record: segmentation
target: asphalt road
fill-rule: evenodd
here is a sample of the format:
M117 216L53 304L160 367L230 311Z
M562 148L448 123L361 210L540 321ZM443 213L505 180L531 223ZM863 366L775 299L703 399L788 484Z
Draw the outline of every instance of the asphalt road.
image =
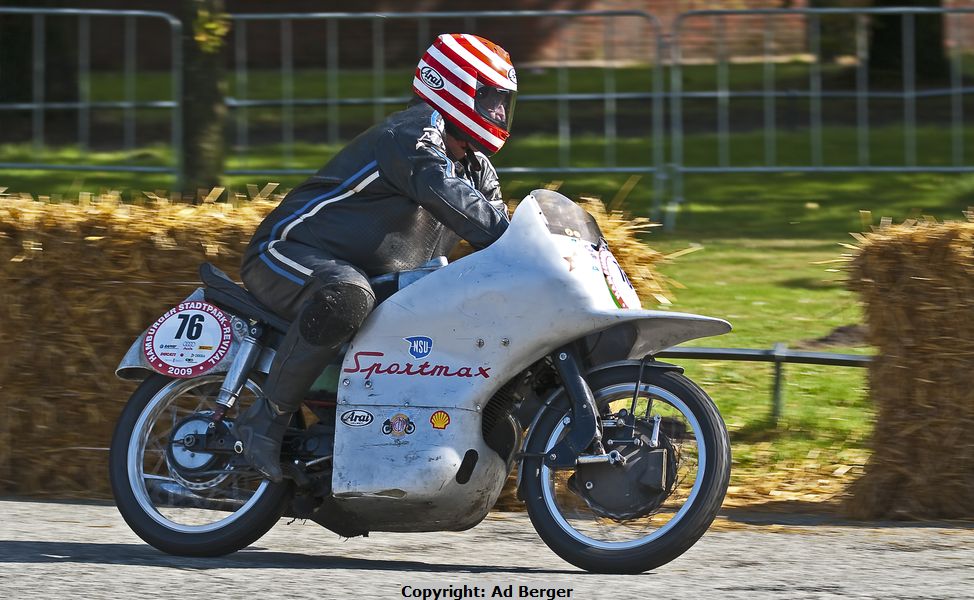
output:
M434 534L376 534L345 541L312 523L282 521L252 548L221 559L188 559L164 555L142 542L128 528L111 505L0 501L0 597L5 598L243 598L390 599L410 597L426 588L480 588L489 599L496 585L502 594L510 588L512 598L524 597L521 586L541 590L535 598L552 597L543 590L562 590L561 596L580 599L731 598L834 598L943 599L974 598L974 524L924 526L897 524L851 525L799 517L756 515L737 517L753 523L709 532L682 557L656 571L638 576L606 576L583 573L559 559L541 543L523 514L506 513L492 516L470 532Z

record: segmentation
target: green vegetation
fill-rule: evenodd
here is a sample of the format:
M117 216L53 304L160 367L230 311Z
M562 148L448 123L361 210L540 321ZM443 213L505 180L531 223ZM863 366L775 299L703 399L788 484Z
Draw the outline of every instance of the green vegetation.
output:
M695 341L689 345L767 349L781 341L794 348L806 341L827 336L834 328L860 322L861 312L856 296L843 288L840 274L827 272L825 266L814 263L836 258L843 250L834 242L805 239L754 239L728 237L721 239L694 238L702 250L675 260L662 271L688 288L677 291L672 309L723 317L734 325L734 331L722 337ZM821 454L825 464L841 464L852 456L861 459L871 426L872 409L867 397L864 369L799 365L785 365L783 417L777 425L771 419L772 367L765 363L707 361L684 361L688 374L715 398L732 432L736 482L765 477L771 472L797 468L809 454ZM687 244L673 236L651 243L662 251L677 250ZM815 349L836 352L867 353L868 347L843 345ZM807 475L804 479L817 479L818 475ZM845 241L840 233L835 241Z
M694 342L703 346L767 348L780 341L792 347L829 334L836 327L862 322L857 297L844 289L841 273L829 272L830 262L846 251L839 244L852 241L848 234L866 228L859 211L871 211L871 224L886 215L896 221L928 214L940 219L959 219L974 195L974 177L965 175L909 174L793 174L686 175L685 198L675 234L653 229L645 241L666 254L697 246L701 249L663 266L663 273L686 288L674 290L674 304L663 309L714 315L728 319L736 329L725 337ZM684 360L687 373L715 397L731 429L735 462L733 485L762 490L819 489L824 495L837 490L836 482L854 475L865 458L873 411L867 397L865 369L786 365L784 417L777 423L771 422L771 366L759 363ZM81 191L121 190L126 198L139 197L141 190L167 190L173 185L169 174L148 174L15 171L0 171L0 186L11 192L60 195L69 201ZM28 145L0 145L0 162L32 162L167 165L172 157L163 145L130 151L90 152L68 147L34 153ZM507 198L517 198L555 178L568 196L596 196L610 202L629 177L625 175L574 174L543 177L520 174L501 177ZM495 162L500 166L557 166L559 153L555 136L539 133L514 137ZM830 165L857 165L857 133L852 127L827 127L823 132L823 156ZM868 147L872 164L902 165L905 139L897 126L872 129ZM921 165L950 165L951 139L944 128L924 127L917 131L916 154ZM775 138L777 165L809 164L811 154L808 130L781 128ZM265 142L229 159L229 169L281 168L285 163L285 149ZM765 138L759 133L734 133L729 138L731 165L763 165ZM718 136L690 132L683 145L686 165L714 165L718 159ZM606 144L597 135L572 135L571 166L579 167L603 165ZM340 147L298 142L290 156L289 168L317 169ZM620 138L614 152L626 164L649 164L652 149L646 138ZM645 176L625 198L624 208L638 215L649 215L652 204L652 180ZM251 75L249 98L280 98L280 81L275 74ZM286 189L303 180L298 177L236 176L226 178L231 192L245 193L246 185L277 181ZM372 95L372 77L353 73L342 76L342 96ZM295 82L296 97L324 97L326 78L324 72ZM166 76L140 79L138 93L143 100L168 97ZM761 86L760 66L733 66L733 88ZM645 70L621 70L616 73L620 92L648 88ZM713 66L687 70L685 89L713 89ZM518 110L519 122L553 122L551 107L523 105ZM532 94L557 91L557 71L532 72ZM575 71L569 81L572 92L601 90L601 78ZM776 71L781 83L807 81L807 66L782 64ZM279 126L279 108L248 109L250 122ZM97 75L92 86L101 99L118 98L109 76ZM342 108L342 116L368 123L372 118L372 107ZM856 353L872 352L863 342L849 341L823 350ZM387 93L401 88L403 73L388 71L385 86ZM966 148L974 148L974 131L964 134ZM300 120L324 109L297 111Z
M603 90L603 70L599 68L567 67L563 70L550 67L521 67L519 81L520 91L524 94L556 94L563 84L570 93L594 93ZM381 77L375 78L371 70L344 69L339 73L336 94L339 98L372 97L377 87L387 95L407 94L414 69L410 68L387 68ZM234 67L227 71L228 94L247 99L280 99L286 88L287 80L278 69L251 69L239 81ZM814 71L809 63L796 61L774 65L771 74L775 88L793 90L808 89ZM329 96L328 72L323 69L298 69L291 76L295 98L323 98ZM729 63L727 70L729 89L739 91L764 89L766 72L762 63ZM136 75L136 98L141 101L170 99L171 79L166 71L142 71ZM648 91L652 88L655 71L652 67L632 66L613 70L615 87L618 92ZM683 91L711 91L717 88L719 73L717 65L684 65L681 70ZM120 100L124 98L124 79L122 74L113 72L95 72L91 74L92 101ZM855 67L826 64L820 68L824 89L855 89ZM895 77L888 77L869 82L871 88L896 89L902 85ZM962 63L963 76L974 76L974 64L968 55ZM671 75L668 68L662 68L664 87L669 87ZM940 84L921 82L918 87Z
M677 258L662 269L665 275L687 287L674 290L674 303L668 309L719 316L728 319L736 329L725 337L697 341L696 346L767 348L779 341L794 347L807 340L826 336L833 328L860 322L862 313L855 296L842 287L842 274L827 271L830 266L816 263L834 259L845 251L839 244L852 241L848 234L863 229L859 210L871 210L874 224L883 215L897 220L926 214L942 218L960 218L974 190L974 178L967 176L921 175L699 175L686 177L687 203L679 215L677 233L667 234L656 228L645 237L649 244L667 254L699 245L702 250ZM748 489L774 475L802 482L833 481L832 471L863 462L872 418L863 369L786 365L784 418L776 425L769 420L771 405L771 366L760 363L709 361L684 361L688 373L715 397L732 431L735 456L734 484ZM136 176L127 174L15 173L0 173L0 184L14 191L61 192L69 199L79 191L168 189L170 180L164 175ZM612 200L627 176L581 175L563 178L560 190L572 196L587 195ZM519 140L499 156L502 164L513 165L539 155L551 158L556 152L556 139L536 137ZM502 178L507 198L518 198L548 180L519 174ZM86 154L84 159L108 162L121 159L165 162L167 153L161 149L144 149L127 158L121 153ZM318 167L335 149L330 147L303 145L294 150L297 163L308 168ZM648 214L651 186L648 178L640 182L626 200L625 208L639 214ZM593 163L599 161L597 140L584 138L575 142L572 153L579 161ZM280 165L281 147L268 147L251 157L248 167ZM228 178L231 188L243 193L247 182L262 185L268 178L245 176ZM862 345L826 347L827 351L865 353L871 349ZM67 161L78 157L78 151L62 150L54 158ZM9 147L0 160L24 160ZM302 179L294 176L276 180L288 188ZM634 151L645 151L646 144L627 142ZM745 137L734 136L735 145L746 146ZM933 132L920 138L933 142Z

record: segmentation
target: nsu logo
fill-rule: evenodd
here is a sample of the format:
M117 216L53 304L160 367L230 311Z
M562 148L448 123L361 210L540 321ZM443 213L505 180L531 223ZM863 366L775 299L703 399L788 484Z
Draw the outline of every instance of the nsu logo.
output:
M409 345L408 351L413 358L419 359L427 357L432 352L433 342L430 337L422 336L411 336L409 337L403 338Z
M434 90L438 90L444 88L444 79L436 70L429 66L424 66L420 72L421 79L428 87Z
M340 419L343 424L353 427L360 427L368 425L373 421L373 415L367 411L355 409L347 411L341 415Z

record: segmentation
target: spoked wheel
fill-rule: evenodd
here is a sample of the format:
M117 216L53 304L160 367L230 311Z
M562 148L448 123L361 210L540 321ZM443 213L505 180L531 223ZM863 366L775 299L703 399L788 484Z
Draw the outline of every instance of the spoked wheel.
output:
M714 403L700 388L678 373L646 369L637 393L638 366L627 365L594 372L588 379L604 423L603 443L607 452L615 450L626 458L626 463L582 465L566 470L552 470L536 456L550 450L570 430L571 421L566 411L550 411L538 422L527 447L530 458L524 458L522 490L533 525L546 544L566 561L589 571L607 573L638 573L658 567L678 557L697 541L711 524L724 497L730 474L730 450L726 429Z
M130 399L120 417L114 435L109 458L112 490L120 513L132 529L146 542L167 553L188 556L219 556L239 550L257 540L273 526L285 509L289 492L288 483L272 484L251 468L242 457L233 452L232 419L258 397L260 390L256 382L249 380L234 407L214 431L207 430L223 374L184 380L154 375L144 381Z

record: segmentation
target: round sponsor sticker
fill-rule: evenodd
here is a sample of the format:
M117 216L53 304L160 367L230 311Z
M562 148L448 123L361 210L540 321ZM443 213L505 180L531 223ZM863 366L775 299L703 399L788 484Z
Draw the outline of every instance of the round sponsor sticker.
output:
M232 338L231 319L216 306L200 301L186 301L169 310L148 328L143 343L143 352L150 365L157 371L165 375L180 378L196 377L210 370L225 357L230 348Z
M632 284L614 256L607 248L601 248L599 252L600 265L611 295L616 304L621 308L641 308L641 302Z
M402 413L398 413L384 422L382 428L382 432L387 435L397 438L411 434L415 431L415 425L408 416Z

